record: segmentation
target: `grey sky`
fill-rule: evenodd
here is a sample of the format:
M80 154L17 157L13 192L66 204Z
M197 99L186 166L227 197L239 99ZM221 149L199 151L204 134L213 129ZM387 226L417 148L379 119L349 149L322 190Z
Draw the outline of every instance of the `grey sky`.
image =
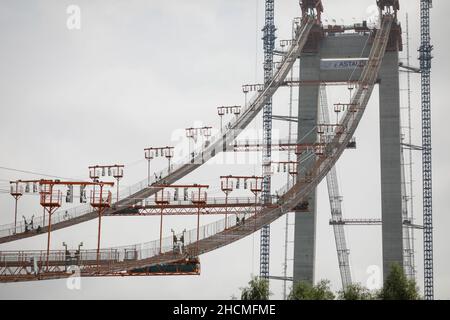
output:
M0 0L0 166L84 179L88 177L87 166L98 163L126 163L124 185L130 185L146 177L146 164L143 158L143 147L171 144L174 132L199 122L217 127L216 106L244 104L241 84L262 82L262 50L263 0L233 1L205 0L180 1L110 0L83 1L49 0ZM248 282L251 273L258 274L259 237L258 233L239 242L201 257L202 273L197 277L172 277L104 279L82 279L82 290L72 292L66 288L65 280L0 285L0 298L184 298L203 299L228 298ZM436 298L450 299L450 260L447 231L450 220L446 202L450 189L450 139L445 129L450 114L445 104L449 64L447 53L449 46L445 33L450 5L448 1L433 1L432 22L434 51L433 70L433 121L435 268ZM376 89L357 133L358 149L347 151L338 163L341 188L344 196L344 214L348 217L380 217L378 114ZM368 278L367 268L372 265L381 266L381 231L379 227L348 227L347 231L351 253L352 270L355 280L365 284ZM329 278L335 290L341 288L332 229L328 224L330 214L325 184L319 186L317 264L316 279ZM148 218L108 218L104 222L103 246L125 245L155 240L158 236L158 219ZM351 0L345 1L323 0L328 18L351 23L367 17L369 8L376 0ZM88 249L96 246L96 220L53 233L53 248L60 249L63 241L74 247L82 240ZM257 165L207 165L182 181L218 184L220 174L252 174L261 171ZM277 39L289 39L292 18L299 15L298 0L276 0ZM284 217L272 225L271 272L281 276L283 259ZM407 11L410 15L412 62L417 65L419 1L402 0L401 23ZM44 249L46 241L45 235L0 246L0 250ZM413 75L414 141L420 143L419 78ZM0 193L0 224L13 222L13 200L8 194ZM68 30L66 7L72 3L81 7L81 30ZM416 222L421 223L420 154L415 157ZM30 217L41 213L36 197L29 196L21 200L19 213ZM194 219L178 219L168 218L164 232L194 227ZM275 114L287 114L287 89L280 89L274 100ZM416 232L418 282L422 287L422 233ZM0 169L0 190L8 187L6 180L31 177ZM348 94L338 89L328 91L330 102L338 102ZM271 285L276 298L281 298L281 283L273 281ZM276 123L283 138L287 129ZM262 121L258 120L251 126L260 130ZM161 168L165 162L155 163Z

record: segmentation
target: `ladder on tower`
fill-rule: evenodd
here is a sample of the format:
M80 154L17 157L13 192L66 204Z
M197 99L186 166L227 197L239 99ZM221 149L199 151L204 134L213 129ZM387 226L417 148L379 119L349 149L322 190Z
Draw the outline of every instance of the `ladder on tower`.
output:
M404 135L407 143L402 143L401 153L402 169L402 217L403 221L409 221L414 224L414 208L413 185L414 180L413 175L413 167L412 128L412 117L411 94L411 72L406 73L407 83L407 121L406 125L402 125L405 131ZM406 224L403 227L403 261L405 273L411 280L415 280L416 276L414 234L414 228L409 228ZM407 12L406 17L406 64L410 67L410 47L409 24L409 17Z
M338 260L343 290L345 290L352 282L349 258L349 251L346 240L344 225L342 224L333 224L333 229L335 240ZM326 177L328 191L331 211L331 216L332 220L343 220L341 201L342 203L342 197L340 194L336 169L335 165L329 172ZM319 121L322 123L330 123L326 86L321 85L320 88L320 104Z
M412 241L414 240L412 234L414 229L406 225L403 225L403 265L405 273L410 279L415 279L414 251L414 247ZM403 147L401 150L401 163L402 167L401 174L402 186L401 190L402 196L402 221L410 221L411 219L409 213L408 206L408 202L412 201L412 197L407 194L406 183L404 152Z
M287 291L288 271L289 251L290 229L290 222L291 214L286 212L285 225L284 251L283 274L283 300L286 300L288 296ZM288 117L293 119L294 86L289 87L289 112ZM292 133L292 128L293 122L289 120L288 125L288 144L291 144L294 139ZM287 182L288 186L294 185L295 181L291 178L289 173L287 173ZM294 78L295 63L290 72L289 80L290 78L291 82ZM287 155L287 161L290 162L294 156L293 152L290 150ZM292 26L292 37L296 36L295 35L296 23L294 19Z

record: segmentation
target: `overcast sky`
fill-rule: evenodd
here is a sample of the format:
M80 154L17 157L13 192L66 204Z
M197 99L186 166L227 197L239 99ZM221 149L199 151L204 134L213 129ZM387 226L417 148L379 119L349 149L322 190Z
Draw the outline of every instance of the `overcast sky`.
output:
M0 166L86 180L88 165L107 163L126 163L123 187L146 178L146 164L142 155L145 147L180 143L179 134L184 128L201 124L219 127L216 106L244 104L241 85L262 82L262 33L264 10L264 0L193 0L189 1L107 0L86 1L46 0L0 0ZM249 281L250 275L259 273L259 232L227 247L201 256L201 276L179 277L83 279L81 290L68 290L65 280L0 285L0 298L117 298L158 299L163 298L228 299ZM446 12L450 10L449 1L435 1L432 13L433 45L433 131L435 272L436 298L450 299L450 263L448 229L450 218L448 210L450 159L446 95L449 66L447 37L443 31L448 29ZM376 89L357 133L358 150L348 150L338 162L339 178L344 200L344 216L354 218L380 218L380 181L378 129L378 93ZM346 227L354 280L366 285L370 275L367 271L373 266L381 267L381 227ZM341 288L332 228L328 224L330 213L326 187L323 182L319 187L316 280L329 279L335 291ZM128 218L104 218L103 246L127 245L158 239L159 219L150 217ZM222 165L208 164L182 180L191 183L201 182L212 185L211 196L218 195L219 176L226 174L260 174L260 166L254 164ZM345 8L339 0L324 0L327 19L347 23L369 18L376 0L347 0ZM63 240L73 249L83 240L86 248L96 248L96 220L52 233L52 248L61 249ZM298 0L276 0L277 39L290 39L292 18L300 15ZM400 16L405 31L405 13L410 13L411 64L417 65L419 33L419 1L403 0ZM282 275L285 217L272 224L271 271L272 275ZM420 145L420 93L419 78L413 75L413 141ZM46 237L41 236L0 245L0 250L45 249ZM420 153L414 156L415 217L421 224L421 188ZM12 196L0 192L0 225L14 220ZM20 201L19 217L41 214L37 197L27 196ZM169 236L171 227L178 231L195 226L195 218L166 219L164 233ZM68 5L77 5L81 10L81 30L68 30ZM289 90L282 88L274 99L274 114L287 114ZM0 190L7 190L9 180L37 176L0 169ZM422 288L422 233L418 230L416 237L418 284ZM341 102L349 93L342 89L328 89L329 103ZM281 298L281 282L272 280L271 287L275 298ZM285 137L287 125L276 122L275 134ZM255 131L263 127L259 118L251 126ZM154 162L155 168L163 168L165 161ZM402 91L402 107L406 107L404 91ZM205 223L219 218L202 218ZM285 177L274 179L281 185ZM405 89L404 77L400 86Z

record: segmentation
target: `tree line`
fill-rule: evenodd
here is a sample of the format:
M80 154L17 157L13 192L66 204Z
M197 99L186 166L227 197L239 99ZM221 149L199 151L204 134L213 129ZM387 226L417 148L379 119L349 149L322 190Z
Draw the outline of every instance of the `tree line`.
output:
M388 300L420 300L421 298L416 282L406 276L402 267L397 264L393 264L382 288L378 290L370 290L358 283L349 285L346 289L335 293L330 289L330 281L326 280L322 280L314 285L306 281L302 281L294 284L288 297L289 300ZM245 288L241 288L241 300L268 300L272 294L269 289L269 280L253 277Z

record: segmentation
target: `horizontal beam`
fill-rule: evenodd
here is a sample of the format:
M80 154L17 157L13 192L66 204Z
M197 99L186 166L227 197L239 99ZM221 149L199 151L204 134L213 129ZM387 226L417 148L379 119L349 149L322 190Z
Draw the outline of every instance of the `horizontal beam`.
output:
M274 280L290 281L293 281L293 277L289 277L277 276L269 276L269 279Z
M332 218L329 222L330 225L360 225L381 225L383 220L379 219L351 219L333 220ZM408 220L404 220L403 223L404 226L416 229L423 229L423 226L417 225L418 224L413 224Z
M331 219L329 222L330 225L380 225L382 224L382 220L380 219L349 219L335 220Z
M406 70L408 72L420 74L421 72L420 68L415 67L411 66L404 65L401 61L399 64L400 69L402 69ZM403 70L399 70L401 71Z
M197 215L199 212L197 207L186 208L163 208L155 207L153 208L131 208L123 210L120 214L114 214L111 216L161 216L161 211L164 216L172 215L175 216L180 216ZM260 204L256 207L250 204L242 207L236 206L231 206L227 208L221 207L213 208L215 207L203 208L200 209L200 215L226 215L224 214L233 215L243 215L255 212L256 209L259 213L263 208Z
M271 145L273 150L280 151L291 151L299 153L306 151L314 151L321 150L326 147L327 143L312 143L298 144L290 142L286 139L284 140L274 140ZM262 141L257 140L253 141L237 141L234 143L233 150L235 152L251 152L260 151L265 147ZM354 137L347 146L347 149L356 149L356 141Z
M277 115L272 115L272 120L282 121L293 122L297 123L298 122L298 118L296 117L283 116Z
M418 146L410 144L403 143L400 145L406 149L410 149L414 151L423 151L423 147L422 146Z
M329 86L347 86L350 84L356 84L359 82L356 80L307 80L291 79L293 80L288 79L288 80L283 81L282 86L318 86L322 85Z

